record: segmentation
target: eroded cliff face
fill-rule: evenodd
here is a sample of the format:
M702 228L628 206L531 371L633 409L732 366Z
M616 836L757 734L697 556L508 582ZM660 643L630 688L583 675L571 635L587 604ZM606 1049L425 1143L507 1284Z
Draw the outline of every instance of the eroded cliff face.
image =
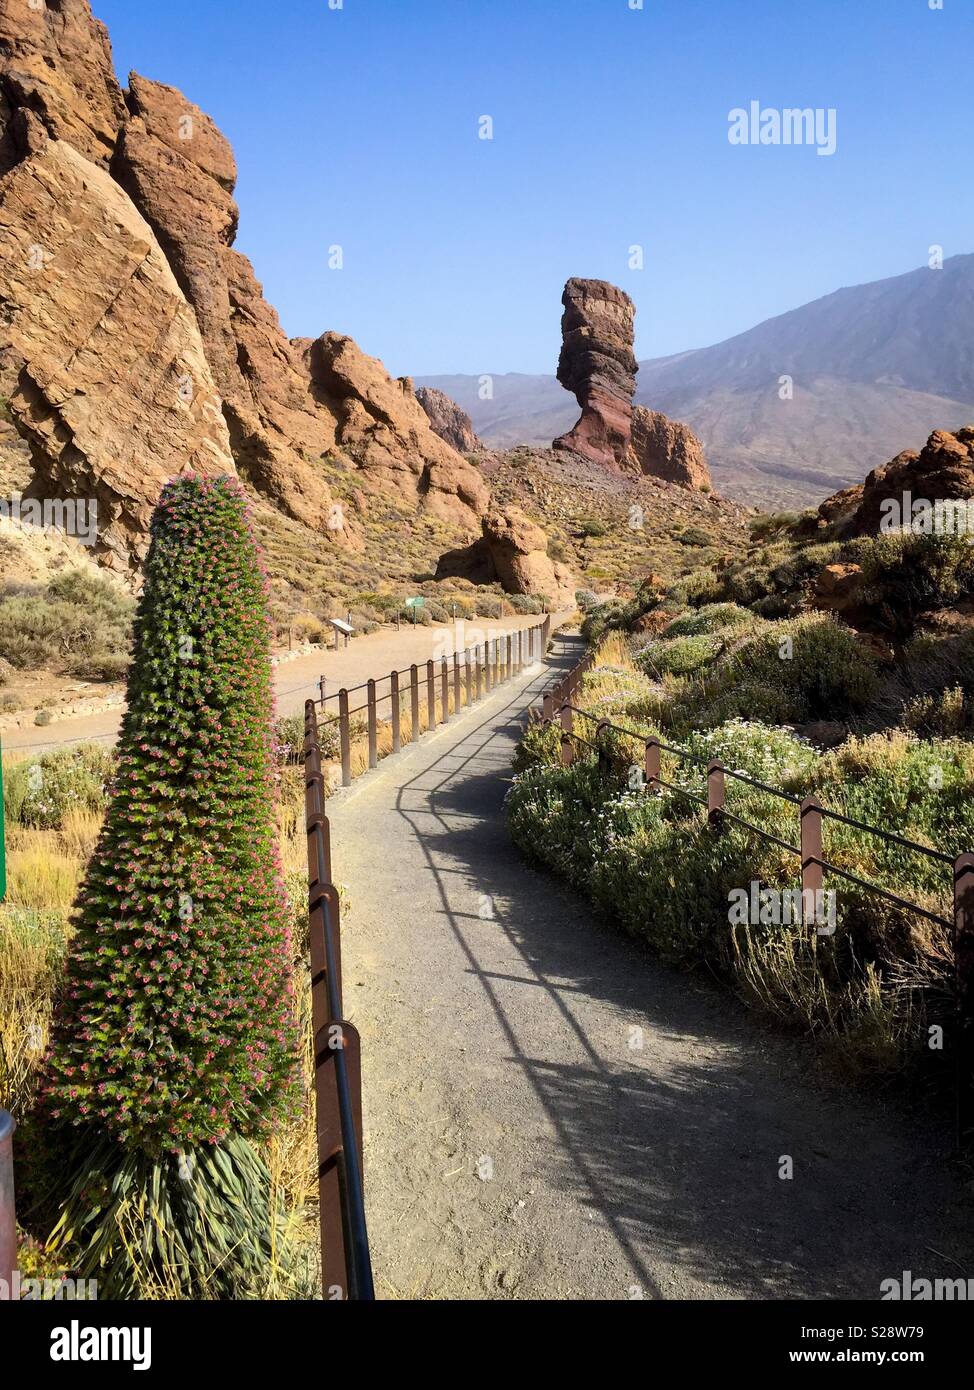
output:
M429 419L434 432L456 450L463 453L472 452L483 447L474 430L470 416L444 392L432 387L421 387L416 390L416 397Z
M100 557L117 567L136 568L145 549L147 516L165 478L186 469L239 473L265 502L330 542L354 549L362 545L357 523L334 498L327 475L348 473L363 497L390 489L404 510L427 511L468 535L477 532L488 494L478 472L433 431L410 386L394 380L342 335L326 334L313 342L288 340L247 259L233 249L240 214L233 197L237 171L231 146L211 119L176 89L132 73L124 94L115 78L108 36L85 0L50 0L36 11L23 0L0 0L0 273L0 298L8 309L0 346L0 390L10 398L13 421L32 447L37 495L56 495L71 487L97 498L106 528L99 541Z
M151 512L166 479L185 468L211 475L234 472L229 436L195 317L151 229L107 172L62 140L52 140L37 117L21 110L6 131L20 158L0 180L0 293L5 311L0 343L0 389L17 430L30 445L34 474L28 489L33 496L94 499L98 504L99 554L111 567L125 572L144 555Z
M696 490L711 491L712 484L703 445L688 425L670 419L662 413L636 405L632 410L630 451L629 456L633 467L643 474Z

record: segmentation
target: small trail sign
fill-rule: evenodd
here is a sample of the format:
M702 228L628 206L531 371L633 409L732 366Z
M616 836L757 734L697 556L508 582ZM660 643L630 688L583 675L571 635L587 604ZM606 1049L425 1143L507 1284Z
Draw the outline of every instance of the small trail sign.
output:
M415 596L405 599L405 607L416 609L417 608L422 608L425 604L425 598L421 596Z

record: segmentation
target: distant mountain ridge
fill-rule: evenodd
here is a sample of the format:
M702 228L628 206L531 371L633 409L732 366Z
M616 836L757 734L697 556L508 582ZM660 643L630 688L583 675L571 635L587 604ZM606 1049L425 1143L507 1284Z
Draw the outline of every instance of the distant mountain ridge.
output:
M922 268L895 277L843 289L771 319L714 346L641 362L635 400L689 424L704 441L716 487L730 496L763 506L804 506L854 481L904 448L919 448L934 427L952 430L974 419L974 253L949 258L940 270ZM552 376L510 373L492 377L493 399L481 401L481 377L460 375L417 378L419 384L438 387L469 413L478 436L499 448L518 443L546 444L571 426L578 408ZM792 377L792 399L781 399L780 378Z

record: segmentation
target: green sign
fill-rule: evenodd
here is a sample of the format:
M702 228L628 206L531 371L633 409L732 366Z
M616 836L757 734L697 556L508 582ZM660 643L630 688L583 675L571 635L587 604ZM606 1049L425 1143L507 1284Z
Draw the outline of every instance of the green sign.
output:
M4 805L2 759L2 744L0 744L0 903L4 899L6 891L6 871L4 825Z
M421 596L416 596L405 599L405 606L409 608L422 608L425 604L425 598Z

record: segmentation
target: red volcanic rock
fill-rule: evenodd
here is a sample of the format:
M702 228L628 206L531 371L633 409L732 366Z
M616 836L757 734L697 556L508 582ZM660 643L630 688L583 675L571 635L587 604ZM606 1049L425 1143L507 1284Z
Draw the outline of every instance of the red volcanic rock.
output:
M919 454L911 450L903 451L888 463L870 472L862 485L844 490L828 498L818 509L822 520L843 522L850 534L877 535L887 520L897 516L903 524L908 524L912 516L902 513L906 493L910 501L964 500L974 497L974 425L962 427L955 432L934 431ZM889 503L897 503L896 511L890 508Z
M641 473L697 490L711 490L711 480L702 444L690 428L685 424L671 420L661 413L639 406L633 406L630 456Z
M472 452L481 448L481 442L475 434L470 416L459 407L449 396L435 388L421 387L415 391L416 398L429 418L434 433L461 453Z
M569 433L553 441L553 448L577 452L591 460L617 469L623 462L630 444L632 401L638 364L633 351L635 310L632 300L620 289L604 281L573 278L568 281L563 294L562 343L557 375L562 385L574 393L582 409L581 417Z

